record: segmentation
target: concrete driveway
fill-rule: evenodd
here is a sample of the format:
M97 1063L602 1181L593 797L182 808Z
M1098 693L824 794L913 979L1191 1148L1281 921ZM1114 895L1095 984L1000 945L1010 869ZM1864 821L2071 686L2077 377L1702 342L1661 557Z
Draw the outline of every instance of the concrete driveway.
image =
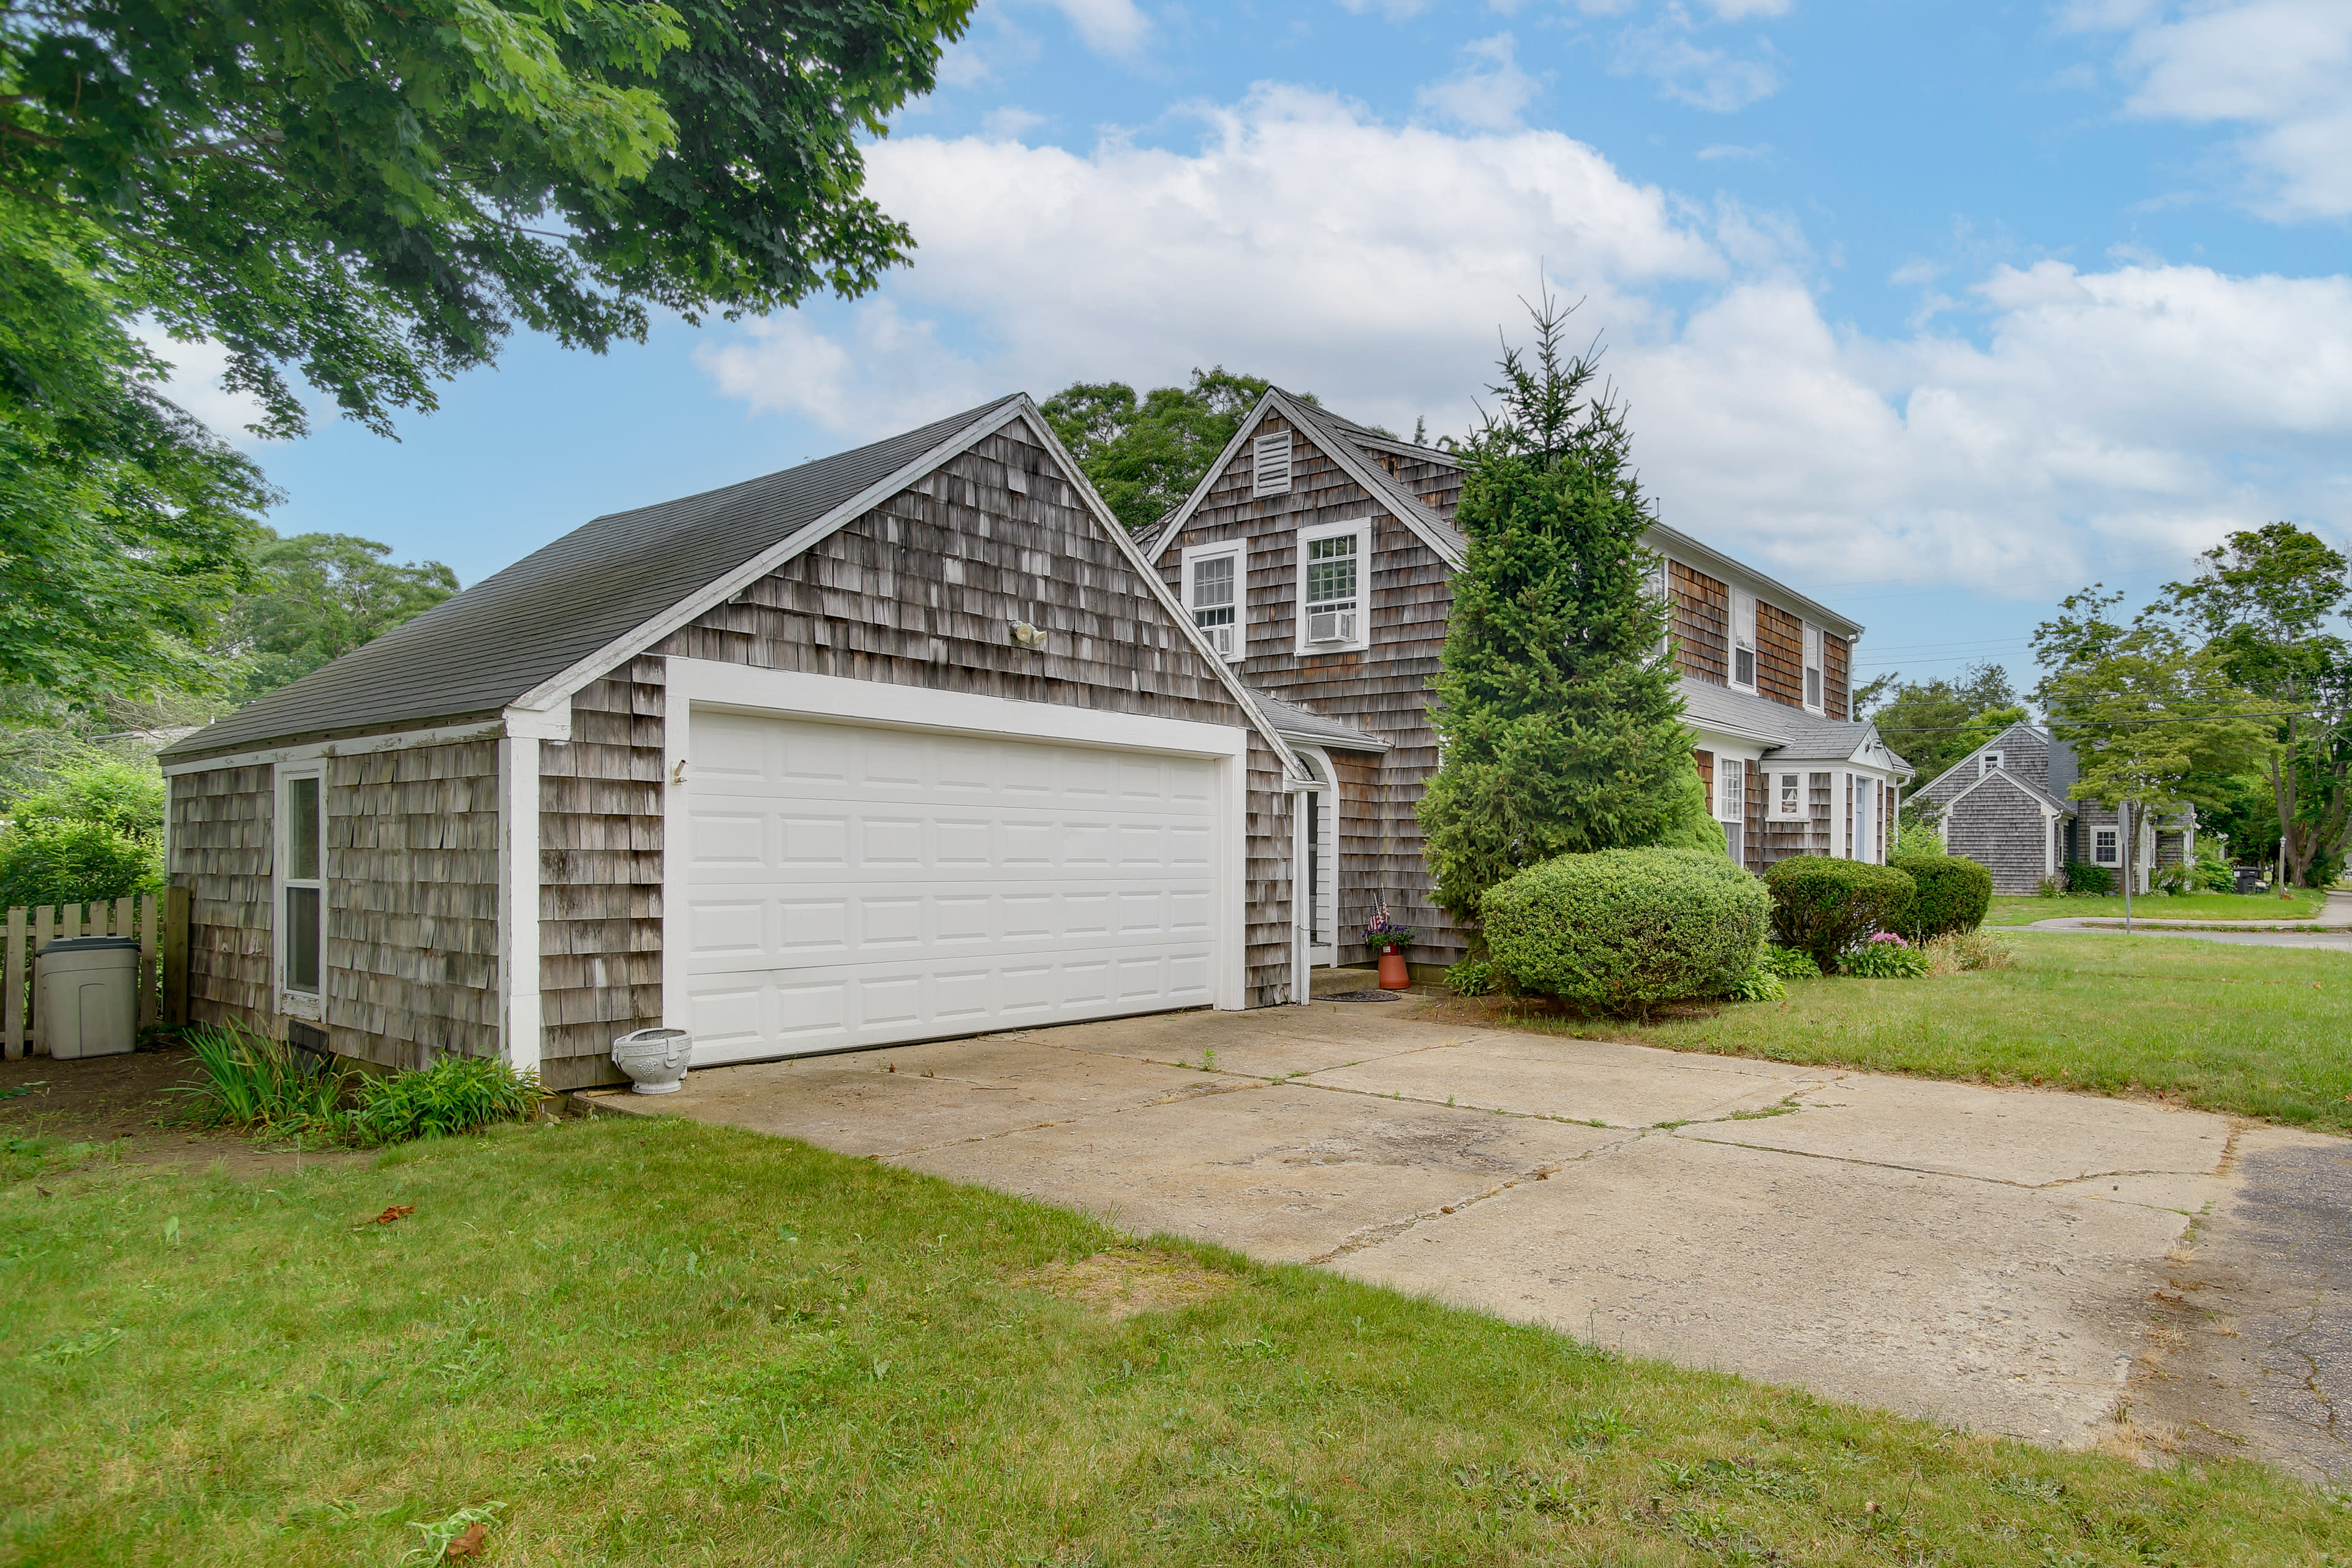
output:
M2331 1415L2317 1445L2267 1436L2264 1414L2226 1371L2181 1375L2200 1322L2183 1320L2181 1270L2235 1203L2248 1158L2336 1159L2341 1142L2144 1103L2065 1093L1989 1089L1432 1023L1409 1017L1411 1004L1321 1003L1243 1014L1178 1014L695 1073L675 1097L593 1094L594 1108L740 1126L1097 1213L1134 1233L1168 1232L1225 1245L1257 1258L1306 1263L1693 1366L1714 1367L1960 1426L2065 1447L2224 1431L2309 1473L2343 1473ZM2135 1374L2173 1394L2161 1431L2130 1426Z

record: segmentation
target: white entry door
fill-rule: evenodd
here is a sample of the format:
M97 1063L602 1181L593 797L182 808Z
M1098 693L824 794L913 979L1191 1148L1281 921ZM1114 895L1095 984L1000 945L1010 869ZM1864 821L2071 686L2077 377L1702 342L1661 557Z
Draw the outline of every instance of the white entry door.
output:
M687 908L670 931L688 940L683 1026L692 1033L696 1065L778 1057L1211 1004L1215 931L1218 764L1211 759L698 709L691 715L686 782Z

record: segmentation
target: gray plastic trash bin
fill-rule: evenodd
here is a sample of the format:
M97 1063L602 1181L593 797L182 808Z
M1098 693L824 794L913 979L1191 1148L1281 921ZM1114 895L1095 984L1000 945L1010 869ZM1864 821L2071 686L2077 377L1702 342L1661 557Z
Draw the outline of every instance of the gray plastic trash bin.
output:
M131 1053L135 1047L140 948L137 940L128 937L83 937L54 940L38 951L36 961L36 1017L40 1036L52 1058L68 1058Z

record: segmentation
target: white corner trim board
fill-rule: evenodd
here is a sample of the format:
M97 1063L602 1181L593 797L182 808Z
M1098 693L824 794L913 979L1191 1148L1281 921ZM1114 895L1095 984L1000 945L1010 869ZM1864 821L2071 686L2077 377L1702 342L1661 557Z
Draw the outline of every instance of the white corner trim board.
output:
M518 1070L537 1070L542 1057L540 920L541 864L540 815L541 742L529 738L507 738L499 742L500 820L499 901L501 1017L507 1059Z
M1009 755L968 742L1024 742L1167 763L1145 773L1188 779L1184 826L1205 868L1186 873L1189 930L1189 1005L1246 1006L1246 787L1251 730L674 657L667 660L663 900L669 928L662 958L664 1023L698 1032L696 1062L758 1059L1020 1026L1007 947L986 935L1012 886L994 886L1009 832L1034 833L1058 821L1062 750L1030 805L1009 804L1003 777L984 772L968 775L873 767L876 734L900 733L905 757ZM1060 993L1034 1023L1155 1010L1169 1005L1119 992L1091 1011ZM1115 833L1174 821L1149 804L1093 813ZM1151 925L1088 939L1140 955L1152 950ZM971 969L964 1004L940 1000L954 969ZM878 1002L895 984L907 995L904 1022L893 1025ZM1033 969L1055 963L1055 938L1033 936ZM977 924L950 942L950 904ZM705 905L738 923L698 929ZM842 904L838 917L814 909L826 899ZM847 1006L836 1027L824 1009Z

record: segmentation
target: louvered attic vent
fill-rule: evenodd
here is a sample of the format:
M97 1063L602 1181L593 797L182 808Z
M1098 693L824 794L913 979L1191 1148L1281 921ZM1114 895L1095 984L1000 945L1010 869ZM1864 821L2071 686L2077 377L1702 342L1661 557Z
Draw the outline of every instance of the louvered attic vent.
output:
M1292 437L1288 431L1261 435L1253 442L1254 498L1287 493L1292 488Z

